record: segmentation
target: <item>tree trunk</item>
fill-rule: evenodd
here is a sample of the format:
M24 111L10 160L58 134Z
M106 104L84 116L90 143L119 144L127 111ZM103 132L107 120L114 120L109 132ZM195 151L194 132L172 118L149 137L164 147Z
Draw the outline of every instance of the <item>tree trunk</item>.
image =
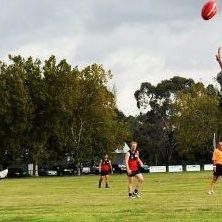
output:
M81 169L79 165L77 167L77 175L80 176L81 174Z
M34 162L33 165L33 176L39 176L38 173L38 166L37 162Z

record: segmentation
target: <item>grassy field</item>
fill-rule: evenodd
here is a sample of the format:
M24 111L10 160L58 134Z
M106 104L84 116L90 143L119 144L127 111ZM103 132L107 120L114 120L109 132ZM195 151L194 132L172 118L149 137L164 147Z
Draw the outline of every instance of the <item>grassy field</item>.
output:
M157 174L145 174L145 181L142 190L142 199L128 199L126 188L126 175L112 175L111 188L107 189L103 188L98 190L97 186L99 177L94 175L75 177L47 177L19 179L8 179L0 181L0 221L5 222L12 221L16 222L45 221L55 222L70 221L93 222L103 222L133 221L142 222L146 221L165 222L190 222L194 221L203 222L222 221L222 181L219 181L217 188L217 194L211 196L207 194L208 187L211 176L211 172L203 172L199 173L179 173Z

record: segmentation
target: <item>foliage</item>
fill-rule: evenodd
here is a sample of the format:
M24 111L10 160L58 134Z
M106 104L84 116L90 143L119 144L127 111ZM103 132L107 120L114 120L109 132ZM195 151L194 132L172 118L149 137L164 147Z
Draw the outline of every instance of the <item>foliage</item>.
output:
M38 59L34 60L31 56L27 59L18 56L9 56L11 64L0 63L0 144L1 162L5 161L9 158L14 159L25 152L30 158L29 160L36 164L44 161L57 160L66 153L73 156L75 161L80 162L84 159L96 159L104 152L112 152L116 147L121 145L128 136L127 124L119 118L115 102L114 94L108 90L107 84L112 75L110 71L106 71L101 65L94 64L88 66L81 70L76 67L73 68L64 60L57 62L54 55L47 59L44 63Z
M210 86L209 85L206 89L202 83L199 83L192 85L188 92L179 91L176 97L175 101L173 105L174 110L174 114L172 118L173 125L175 126L175 133L176 139L178 143L178 149L183 155L187 155L194 154L199 156L199 163L201 160L201 156L208 155L210 156L210 151L212 151L212 146L213 134L218 132L219 129L221 129L221 112L219 106L218 91Z
M219 109L219 92L212 84L206 87L201 83L196 83L191 79L187 79L175 76L169 80L165 80L154 86L149 83L142 83L140 89L135 92L135 99L136 97L138 107L141 111L140 115L135 118L137 125L136 129L133 133L139 142L141 146L145 158L149 163L154 165L163 164L165 165L183 163L187 162L194 163L210 162L210 152L212 149L213 132L217 132L218 138L221 130L221 113Z
M137 129L134 133L134 135L140 143L142 149L145 156L144 157L149 163L157 165L160 164L164 164L168 165L174 162L178 162L177 157L177 153L175 152L176 146L175 141L173 135L173 126L170 121L171 115L171 105L174 100L177 91L182 90L186 90L193 84L193 80L176 76L168 80L164 80L155 86L149 83L142 83L140 89L135 92L135 97L137 101L137 105L141 112L140 116L136 117L139 123L139 127Z

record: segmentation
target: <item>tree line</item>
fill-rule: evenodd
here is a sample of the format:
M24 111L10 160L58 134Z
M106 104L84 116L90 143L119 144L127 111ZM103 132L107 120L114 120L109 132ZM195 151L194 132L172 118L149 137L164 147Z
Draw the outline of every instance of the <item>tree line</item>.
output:
M79 164L86 160L95 163L105 153L111 154L116 148L120 148L124 142L138 141L143 160L150 165L190 164L202 164L211 162L211 154L213 150L213 136L215 132L218 140L222 139L222 91L212 85L205 86L202 82L196 82L192 79L175 76L168 80L164 80L156 85L146 82L141 83L140 89L135 92L135 101L140 112L139 116L126 116L117 108L115 94L108 87L109 81L112 77L111 71L104 69L102 65L93 64L81 69L72 66L65 60L57 61L54 55L43 61L31 57L25 58L18 56L9 56L9 63L0 62L0 163L6 165L21 158L27 163L34 163L35 166L45 162L58 162L67 154L75 163ZM220 72L216 79L222 88L222 75Z
M138 90L134 93L140 115L134 117L132 116L126 117L133 136L139 142L143 155L144 160L151 165L164 165L168 166L174 164L200 164L211 163L211 159L213 148L213 135L216 134L217 141L222 139L222 103L221 90L212 85L205 86L203 83L177 76L168 80L164 80L155 86L148 82L143 82ZM217 81L222 88L222 75L220 72L217 77Z
M28 58L24 58L20 56L9 56L9 64L0 61L0 160L2 164L6 164L19 158L23 158L27 162L34 163L34 166L43 162L57 161L67 154L71 157L78 163L84 160L96 160L104 153L110 153L116 148L120 147L129 136L129 132L127 124L120 116L116 104L116 99L114 93L108 89L107 84L112 76L111 72L104 69L102 65L92 64L80 70L78 67L73 67L65 60L57 61L54 55L43 62L39 59Z

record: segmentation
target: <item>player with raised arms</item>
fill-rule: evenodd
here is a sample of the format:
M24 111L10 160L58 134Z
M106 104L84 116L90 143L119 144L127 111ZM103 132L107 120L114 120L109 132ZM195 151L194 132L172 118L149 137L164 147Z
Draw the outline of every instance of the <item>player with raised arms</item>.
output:
M222 175L222 142L219 142L216 146L214 150L212 158L213 166L213 176L208 193L209 194L214 194L214 191L216 183L220 175L221 177ZM220 46L216 55L216 59L222 71L222 49Z
M144 181L143 176L139 170L139 166L143 166L143 162L141 161L139 156L139 152L137 149L137 142L133 141L130 144L130 149L125 155L125 163L127 172L128 182L128 192L129 198L138 198L140 197L139 190L143 182ZM134 178L136 178L137 181L136 182L135 187L133 187Z

